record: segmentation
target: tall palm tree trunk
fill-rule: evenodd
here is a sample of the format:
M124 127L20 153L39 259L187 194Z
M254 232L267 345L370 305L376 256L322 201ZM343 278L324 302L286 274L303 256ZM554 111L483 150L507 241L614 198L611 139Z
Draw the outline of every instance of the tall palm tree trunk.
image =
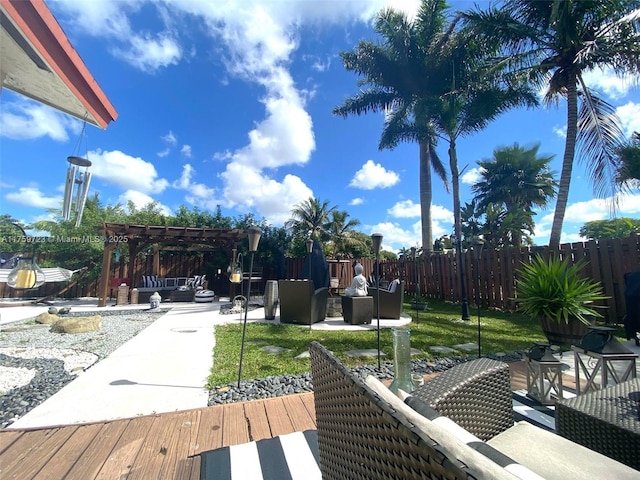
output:
M427 253L431 253L433 248L432 218L431 212L432 196L431 161L429 146L429 142L421 139L419 142L420 168L420 184L421 222L422 244L423 251Z
M578 103L577 93L577 79L575 77L567 84L567 135L560 180L558 190L557 201L550 235L549 246L550 252L559 248L563 222L565 215L568 199L569 189L571 180L573 163L575 152L577 133Z
M460 194L459 171L457 159L457 154L455 137L450 136L449 151L450 166L452 178L453 207L454 213L454 231L456 238L456 249L458 260L458 266L460 285L461 307L461 316L462 320L470 320L470 314L468 305L467 292L465 280L465 276L464 261L462 255L461 209L460 200Z

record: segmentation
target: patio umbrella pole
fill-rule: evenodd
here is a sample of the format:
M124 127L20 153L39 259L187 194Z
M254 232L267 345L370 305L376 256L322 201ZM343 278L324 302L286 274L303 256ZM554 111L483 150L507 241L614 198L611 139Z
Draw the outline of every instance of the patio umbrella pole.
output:
M246 327L248 310L248 306L250 297L250 291L252 279L252 275L254 256L254 251L251 252L250 267L248 289L248 293L247 297L245 301L245 307L243 327L242 333L241 346L239 367L238 378L237 386L240 387L240 383L242 371L242 365L244 346Z

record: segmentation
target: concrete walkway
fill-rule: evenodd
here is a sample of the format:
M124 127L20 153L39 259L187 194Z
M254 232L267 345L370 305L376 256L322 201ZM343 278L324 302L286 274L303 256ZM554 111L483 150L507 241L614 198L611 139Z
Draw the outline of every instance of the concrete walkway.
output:
M82 373L53 396L12 424L7 428L28 428L108 420L203 407L208 404L208 392L204 387L212 366L215 326L227 323L240 323L244 317L240 314L219 314L220 305L229 304L224 298L222 302L161 304L162 308L171 308L168 312L119 348L106 358ZM32 317L47 310L47 306L1 307L0 320L4 323ZM342 318L328 319L312 326L313 330L356 329L362 330L376 328L376 321L371 325L352 326L345 324ZM99 310L95 301L57 302L55 306L71 305L74 312ZM265 321L263 307L248 312L248 322ZM381 320L381 329L408 323L411 317L406 316L399 320ZM103 307L110 309L143 309L149 306ZM272 322L279 323L279 314Z

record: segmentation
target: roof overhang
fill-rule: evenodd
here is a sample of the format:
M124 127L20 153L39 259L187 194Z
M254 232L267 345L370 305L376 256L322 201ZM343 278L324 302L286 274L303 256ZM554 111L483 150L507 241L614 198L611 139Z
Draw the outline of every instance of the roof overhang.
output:
M117 118L118 114L91 74L51 12L42 0L0 0L0 72L1 86L11 90L104 129L109 123Z

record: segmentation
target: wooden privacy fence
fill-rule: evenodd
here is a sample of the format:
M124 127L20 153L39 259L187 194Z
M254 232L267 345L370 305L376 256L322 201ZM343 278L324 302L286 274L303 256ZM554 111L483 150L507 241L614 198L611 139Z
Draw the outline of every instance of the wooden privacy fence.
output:
M382 278L389 280L396 278L404 280L406 292L410 295L419 294L428 298L456 302L461 301L460 284L460 273L462 269L469 305L475 305L477 297L483 308L516 309L515 292L517 271L523 263L527 263L537 254L548 255L548 247L522 247L524 248L484 249L481 258L476 261L471 251L463 252L461 265L455 252L438 253L413 259L381 260ZM602 283L604 292L610 299L600 303L608 308L602 312L609 323L620 323L626 311L624 292L624 276L626 272L640 271L640 235L619 239L562 244L558 253L564 258L569 258L571 262L585 261L584 275ZM206 273L211 283L219 268L225 274L227 265L214 265L209 253L179 254L173 253L161 255L159 277L186 277ZM329 260L330 277L337 278L341 289L349 285L353 276L352 264L357 261L363 265L366 277L373 274L375 260L368 258L357 260ZM98 280L87 283L79 283L63 294L64 298L97 297ZM286 261L286 278L300 278L307 273L302 271L304 259L290 259ZM112 262L109 279L130 277L126 261L122 257L119 262ZM153 255L139 257L136 263L136 278L153 270ZM28 292L30 296L41 297L54 294L65 284L45 284L36 290ZM14 297L22 295L0 282L0 297ZM276 274L265 269L263 273L263 281L276 278ZM259 250L255 258L259 265Z

